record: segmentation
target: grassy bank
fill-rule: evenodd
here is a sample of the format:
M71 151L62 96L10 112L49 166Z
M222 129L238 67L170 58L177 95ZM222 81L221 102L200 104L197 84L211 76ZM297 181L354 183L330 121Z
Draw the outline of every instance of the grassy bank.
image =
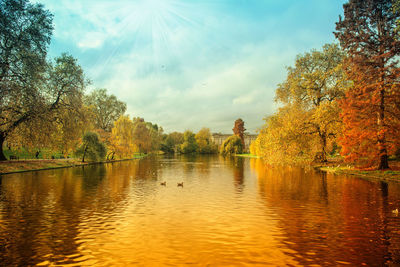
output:
M394 162L392 161L390 165L392 169L388 170L369 170L357 169L356 167L348 165L342 165L318 166L314 166L316 169L330 173L338 174L351 175L366 179L374 180L391 181L395 181L400 182L400 162Z
M236 157L240 157L255 158L261 158L257 156L256 155L248 154L247 154L235 154Z
M390 181L395 181L400 182L400 159L392 159L388 162L391 169L382 171L374 169L369 170L365 169L358 168L355 166L345 163L342 157L338 156L336 157L329 157L328 162L321 164L315 163L310 165L311 168L322 171L335 174L342 175L350 175L358 177L365 179L373 180ZM238 154L234 156L240 157L261 158L251 154Z
M63 168L94 164L108 163L134 159L138 159L142 158L146 156L145 154L137 154L132 158L116 160L111 161L89 162L82 162L78 159L36 159L20 160L0 161L0 174L5 174L22 172L43 170L50 169Z

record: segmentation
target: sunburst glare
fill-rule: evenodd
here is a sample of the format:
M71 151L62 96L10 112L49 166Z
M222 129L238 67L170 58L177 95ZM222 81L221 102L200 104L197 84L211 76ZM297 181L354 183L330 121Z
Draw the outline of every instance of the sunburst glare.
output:
M118 5L114 7L113 16L117 18L119 22L117 26L118 36L113 40L114 44L112 49L105 59L99 59L98 63L104 67L108 65L117 55L123 53L120 48L128 44L133 51L142 52L144 48L149 59L146 62L152 69L157 70L154 66L164 66L167 58L177 56L180 52L179 47L184 43L189 43L193 46L192 40L184 39L180 39L179 32L186 29L191 31L206 27L199 16L198 11L202 9L211 9L215 7L217 3L222 3L219 0L198 2L184 2L180 0L141 0L132 2L124 2L122 6ZM158 70L164 70L162 67Z

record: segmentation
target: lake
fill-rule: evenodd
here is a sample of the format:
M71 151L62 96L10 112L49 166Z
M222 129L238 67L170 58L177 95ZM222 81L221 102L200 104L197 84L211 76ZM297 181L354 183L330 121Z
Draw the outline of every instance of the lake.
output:
M368 181L357 178L323 173L308 169L289 167L281 168L265 166L260 159L236 158L226 158L217 156L150 157L139 160L0 176L0 266L25 265L76 265L121 266L132 265L146 266L153 265L209 265L216 266L227 265L244 266L249 265L294 266L301 265L314 266L323 265L376 266L400 264L400 215L392 211L400 208L400 183L391 183ZM176 185L183 181L183 188Z

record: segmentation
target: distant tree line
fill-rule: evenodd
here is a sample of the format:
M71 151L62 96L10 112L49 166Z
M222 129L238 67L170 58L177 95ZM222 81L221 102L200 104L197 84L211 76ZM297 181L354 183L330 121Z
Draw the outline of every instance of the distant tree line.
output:
M214 142L209 128L203 128L196 134L188 130L183 133L173 132L167 135L164 135L160 149L165 153L173 153L188 154L192 153L207 154L213 154L218 153L225 155L241 154L244 150L244 133L246 129L244 127L244 121L241 119L236 119L233 130L234 134L226 139L219 149Z
M218 146L213 142L211 134L210 129L206 128L202 128L196 135L192 131L188 130L183 133L173 132L164 136L160 149L165 153L175 153L188 154L192 153L209 154L213 154L218 152Z

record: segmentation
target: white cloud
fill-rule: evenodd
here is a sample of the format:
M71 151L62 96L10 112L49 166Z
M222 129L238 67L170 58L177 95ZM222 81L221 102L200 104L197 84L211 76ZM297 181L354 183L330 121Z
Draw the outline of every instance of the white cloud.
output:
M204 126L209 127L213 131L230 133L234 120L240 117L245 121L247 129L252 132L263 125L263 117L272 113L276 107L273 101L276 86L285 79L286 73L285 66L292 65L296 55L312 48L318 48L324 43L332 40L331 32L335 23L329 22L332 28L322 28L320 21L326 23L329 12L332 12L332 6L341 5L330 1L311 0L308 5L294 1L265 4L260 1L248 1L240 7L251 8L246 11L234 6L230 0L185 1L177 0L125 0L116 1L100 0L93 1L68 0L41 0L55 15L55 38L57 42L57 51L68 47L80 61L89 76L93 81L93 86L105 88L127 103L129 115L142 117L164 127L168 131L191 129L195 131ZM310 16L309 6L327 6L317 17L319 21L315 21L316 16ZM266 8L270 5L277 10Z
M104 33L96 32L88 32L83 38L83 39L78 42L78 46L81 48L98 48L102 46L106 38L106 36Z

